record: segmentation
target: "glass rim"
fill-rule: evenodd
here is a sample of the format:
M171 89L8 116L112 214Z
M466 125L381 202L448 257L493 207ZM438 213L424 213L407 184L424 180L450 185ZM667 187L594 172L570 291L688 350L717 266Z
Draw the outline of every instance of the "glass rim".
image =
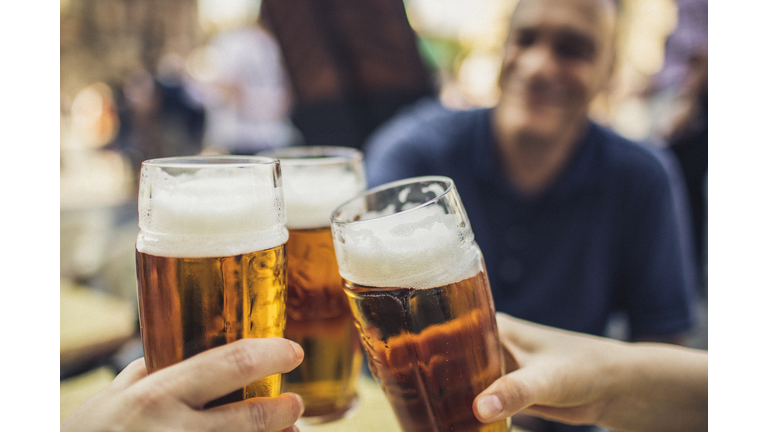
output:
M274 148L262 151L258 153L259 156L270 157L280 160L283 165L318 165L338 163L353 161L362 163L363 157L362 151L352 147L334 146L287 146Z
M142 167L179 168L195 168L218 167L244 167L262 165L273 165L279 162L278 159L266 156L215 155L193 155L191 156L178 156L149 159L142 162Z
M335 209L331 214L331 225L345 225L366 222L394 216L400 214L412 212L432 204L443 198L455 189L455 183L449 176L427 176L413 177L389 182L365 191L342 204ZM379 216L361 220L341 220L337 218L338 214L342 208L350 204L355 201L380 192L384 190L410 184L421 183L430 181L447 183L447 189L440 194L428 200L413 207L391 214Z

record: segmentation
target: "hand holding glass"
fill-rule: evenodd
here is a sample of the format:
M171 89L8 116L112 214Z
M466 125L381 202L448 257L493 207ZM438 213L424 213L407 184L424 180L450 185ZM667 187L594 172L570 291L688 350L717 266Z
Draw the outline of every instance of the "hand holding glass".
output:
M142 164L139 194L139 233L136 245L136 258L140 323L147 370L151 373L206 350L244 338L283 336L285 321L285 243L287 239L279 162L275 159L260 157L192 157L147 160ZM272 375L210 403L206 407L257 397L280 395L280 375Z
M485 425L476 419L472 407L474 398L502 375L502 362L494 307L484 263L453 181L445 177L420 177L382 185L343 205L333 213L331 224L339 268L363 344L368 356L371 371L380 384L397 416L402 429L409 432L464 431L504 431L508 429L506 419Z

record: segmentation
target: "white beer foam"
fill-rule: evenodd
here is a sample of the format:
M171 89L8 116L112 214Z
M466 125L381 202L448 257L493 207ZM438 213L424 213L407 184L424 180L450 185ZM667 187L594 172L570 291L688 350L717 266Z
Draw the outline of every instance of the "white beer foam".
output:
M365 179L341 166L299 166L291 165L289 160L282 162L283 181L287 220L286 226L290 229L300 229L321 228L330 226L330 216L334 209L365 190Z
M354 223L355 228L349 225L344 227L344 242L334 241L341 276L347 280L359 285L375 287L422 288L432 288L462 281L475 275L483 269L480 251L475 243L470 229L456 226L456 217L442 213L439 207L431 206L398 214L396 218L388 217L376 218Z
M288 235L283 223L285 215L282 211L282 199L280 187L275 188L270 177L262 179L249 170L232 173L224 178L214 170L203 170L190 174L172 176L162 172L149 181L143 196L139 196L139 223L141 231L137 240L137 250L154 255L184 258L230 256L272 248L286 242Z

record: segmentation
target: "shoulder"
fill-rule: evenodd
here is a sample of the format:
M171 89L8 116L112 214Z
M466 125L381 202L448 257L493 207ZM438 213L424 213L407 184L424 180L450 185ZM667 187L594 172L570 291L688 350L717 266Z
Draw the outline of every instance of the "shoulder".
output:
M464 110L453 110L445 107L437 100L428 97L402 110L373 133L364 146L365 154L375 154L389 151L403 147L418 147L425 150L430 150L437 147L444 148L461 141L460 137L470 133L476 127L482 124L483 115L487 115L487 110L482 109Z
M479 148L475 144L481 139L483 130L488 128L488 110L478 109L463 111L447 109L435 100L425 100L405 109L374 132L363 148L366 162L365 164L369 186L376 186L393 180L424 175L451 175L456 167L458 158L466 158L472 148Z
M609 174L613 179L624 183L628 182L640 186L644 185L669 183L671 177L676 175L677 168L668 150L646 142L639 142L628 139L603 126L592 124L591 138L597 143L598 148Z
M600 127L601 141L598 145L608 168L602 171L606 174L601 180L601 189L612 197L612 202L617 205L616 209L622 213L622 220L637 224L643 219L650 224L645 231L638 229L632 235L646 236L649 230L663 230L676 225L684 237L688 229L686 195L682 178L677 161L668 149L651 143L632 141L604 128Z

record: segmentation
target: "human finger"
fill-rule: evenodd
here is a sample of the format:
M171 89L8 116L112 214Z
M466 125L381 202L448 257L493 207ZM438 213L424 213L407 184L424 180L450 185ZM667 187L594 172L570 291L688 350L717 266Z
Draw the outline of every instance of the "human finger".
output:
M139 358L128 365L105 387L99 392L100 397L105 397L122 392L131 386L147 376L147 372L143 358Z
M511 416L536 403L540 397L543 388L537 377L531 375L528 369L521 369L515 372L505 375L498 379L476 397L473 403L473 411L480 422L488 423Z
M541 347L542 343L542 339L547 340L550 336L548 329L540 325L511 316L500 312L496 313L499 336L503 343L512 344L519 352L524 353L535 351Z
M147 376L147 371L144 359L143 357L130 362L113 380L113 385L117 388L123 389L144 378Z
M274 432L286 430L291 430L291 428L305 410L301 397L294 393L285 393L275 398L254 398L239 402L225 405L204 411L204 418L207 425L207 430L214 430L222 432L232 431L237 432Z
M596 422L602 409L603 404L586 404L567 407L562 407L539 405L533 405L525 409L524 413L549 420L570 424L583 424Z
M227 394L253 382L271 375L289 372L301 363L304 354L302 348L294 342L281 338L246 338L201 353L175 365L152 374L145 381L149 385L160 380L165 391L173 395L181 401L192 407L198 408L210 401Z

